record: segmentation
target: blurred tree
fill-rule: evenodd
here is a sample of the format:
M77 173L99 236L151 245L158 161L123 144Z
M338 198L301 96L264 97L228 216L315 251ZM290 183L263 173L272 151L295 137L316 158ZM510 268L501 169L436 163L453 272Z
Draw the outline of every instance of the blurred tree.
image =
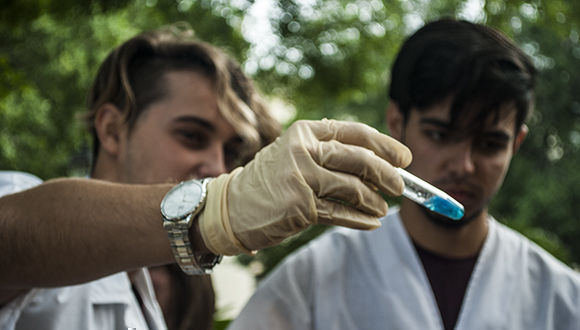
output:
M0 168L28 171L46 179L58 176L75 175L85 175L88 168L89 139L77 117L85 110L85 98L100 63L112 48L141 31L147 30L178 21L188 22L194 29L197 37L223 47L235 57L240 59L248 45L239 32L239 22L230 17L240 17L241 9L222 5L230 11L220 10L215 1L191 1L167 2L157 5L155 1L128 1L116 2L104 0L78 4L74 2L41 1L29 5L35 9L22 10L22 2L10 2L2 6L0 25L0 69L4 73L0 88Z
M565 262L580 263L580 218L575 206L580 203L580 177L576 169L580 155L580 95L575 91L580 82L580 46L579 41L580 3L563 0L431 0L386 1L372 0L249 1L203 0L126 0L122 1L96 0L83 3L69 0L18 1L10 0L1 5L0 20L0 168L25 170L45 178L86 173L88 138L74 117L84 110L84 98L99 63L114 46L139 32L177 21L189 21L200 38L225 48L239 60L267 94L282 100L297 110L294 118L318 119L324 117L362 121L384 131L384 111L387 105L386 91L390 65L404 38L427 21L443 16L463 18L497 27L515 39L534 60L539 70L536 111L529 121L530 135L512 164L512 169L491 210L498 218L526 234ZM265 250L253 258L243 257L243 262L260 261L264 263L266 272L288 253L322 232L326 227L316 226L304 234L290 239L279 247ZM266 25L255 24L261 17L266 19Z
M528 54L533 57L540 74L537 85L536 110L529 122L530 134L516 158L502 192L493 205L494 210L516 227L533 238L562 260L578 264L580 260L580 216L576 208L580 200L580 176L576 169L580 159L580 96L576 91L580 78L575 72L580 71L580 48L579 39L580 5L566 1L516 1L510 2L490 1L485 5L489 23L498 27L515 38Z
M400 45L406 36L427 21L444 16L457 17L497 27L513 38L534 60L539 72L536 110L529 123L531 134L514 161L504 186L490 207L500 220L517 229L567 263L580 263L580 217L575 207L580 201L579 185L580 177L575 169L579 159L580 137L580 102L576 90L580 77L572 73L580 70L580 49L578 28L580 5L563 0L505 1L496 0L376 1L286 1L277 2L270 15L274 42L253 45L253 54L246 63L259 82L266 82L278 94L291 101L297 107L297 118L314 118L328 117L362 121L384 130L384 111L387 105L386 91L389 68ZM317 228L289 241L282 246L267 250L255 257L266 265L265 273L288 253L321 232Z

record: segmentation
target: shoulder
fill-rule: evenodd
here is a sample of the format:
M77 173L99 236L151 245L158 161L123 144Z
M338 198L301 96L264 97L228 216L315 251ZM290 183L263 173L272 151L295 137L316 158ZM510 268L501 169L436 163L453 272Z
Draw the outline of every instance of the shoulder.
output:
M513 252L513 256L519 260L526 271L529 281L525 281L531 286L537 286L537 294L548 295L565 296L569 299L572 299L575 303L580 304L580 273L562 262L553 256L545 250L518 232L506 226L496 222L497 230L502 245L508 245L501 248Z
M310 242L295 254L296 258L307 257L305 256L315 257L319 256L324 259L330 254L336 257L341 257L350 256L358 254L366 254L372 250L375 244L380 244L380 241L384 241L385 236L390 235L400 229L400 223L398 213L398 208L392 208L386 216L380 219L382 226L372 231L360 230L342 227L333 227L323 234Z
M31 188L42 183L42 180L35 176L27 173L15 171L0 171L0 196L15 193L27 189Z
M367 272L372 272L378 253L374 252L384 242L390 240L380 239L385 236L391 217L381 218L382 226L372 231L363 231L339 227L332 228L287 257L259 284L257 290L244 309L232 325L231 329L306 329L315 327L316 318L325 316L324 311L337 310L328 306L328 301L345 302L345 296L350 297L349 293L358 288L361 277Z
M399 211L398 207L391 207L387 215L379 219L381 223L381 227L373 230L359 230L342 227L334 227L325 234L310 243L311 245L324 244L328 244L334 247L351 248L355 247L366 242L373 242L383 237L394 233L399 234L402 228L399 216Z
M131 283L127 274L121 272L93 281L82 284L53 288L34 289L25 302L17 306L17 310L12 311L12 319L17 320L19 328L28 329L37 329L41 324L43 329L67 329L71 328L93 329L102 328L102 324L134 326L139 329L147 328L138 303L131 289ZM150 291L145 291L148 293L141 296L148 308L149 315L159 327L163 324L161 314ZM137 282L137 286L143 285Z
M402 237L406 237L398 216L398 208L392 208L386 216L380 219L383 226L371 231L359 230L341 227L335 227L331 228L321 235L287 257L282 262L273 272L277 277L281 276L288 280L293 277L303 279L316 277L324 277L337 272L344 273L344 269L363 267L362 263L372 263L379 259L385 259L385 251L397 250L391 246L396 244L396 240ZM398 237L394 240L390 237Z
M494 222L503 245L509 245L512 251L519 251L519 253L524 254L531 267L542 269L549 273L561 273L569 275L576 279L580 279L580 273L575 271L552 255L541 247L517 231L498 222Z

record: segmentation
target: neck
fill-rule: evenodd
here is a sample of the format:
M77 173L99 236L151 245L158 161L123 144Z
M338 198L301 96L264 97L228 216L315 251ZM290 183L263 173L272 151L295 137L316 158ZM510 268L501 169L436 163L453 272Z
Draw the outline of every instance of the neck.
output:
M450 228L437 224L426 216L420 206L411 201L404 199L401 201L400 213L403 224L412 239L420 246L430 251L446 257L457 258L462 258L472 256L478 253L483 245L488 232L487 215L487 209L484 209L478 216L468 223L458 228Z
M104 159L104 156L100 156L97 160L90 176L94 179L104 180L114 182L122 182L119 177L118 172L112 161Z

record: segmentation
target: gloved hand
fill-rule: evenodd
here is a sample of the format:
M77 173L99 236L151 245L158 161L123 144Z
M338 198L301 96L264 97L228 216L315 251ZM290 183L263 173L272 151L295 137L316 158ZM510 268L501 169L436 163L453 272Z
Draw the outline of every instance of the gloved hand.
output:
M208 195L204 211L199 216L201 234L205 244L215 254L234 255L271 246L315 223L324 223L359 229L373 229L380 226L379 217L387 213L387 204L376 189L391 195L400 195L405 185L394 167L406 167L411 161L411 153L404 145L370 127L360 123L323 120L319 121L299 121L290 126L287 131L274 142L257 153L252 161L228 174L224 174L211 181L207 186Z

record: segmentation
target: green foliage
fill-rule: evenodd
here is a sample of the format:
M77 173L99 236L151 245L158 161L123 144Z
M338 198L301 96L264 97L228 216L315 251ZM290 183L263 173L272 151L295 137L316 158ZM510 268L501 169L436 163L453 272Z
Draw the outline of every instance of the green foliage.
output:
M382 1L376 0L276 1L270 15L271 33L252 43L243 39L242 33L257 29L245 25L253 1L197 0L162 1L154 0L95 0L87 2L44 0L11 1L3 2L0 20L0 168L29 171L46 179L58 176L79 175L86 171L89 139L75 117L84 111L84 98L99 64L112 48L138 32L178 21L189 21L200 38L225 48L241 61L266 93L281 98L296 108L296 118L318 119L323 117L358 120L385 131L383 119L388 100L386 94L389 68L403 39L426 21L443 16L463 17L495 26L514 38L535 61L540 74L537 86L537 111L529 120L530 135L514 160L505 184L492 206L492 211L502 221L526 234L565 262L580 263L580 217L576 207L580 201L580 175L577 170L580 159L580 95L575 91L580 83L580 46L579 41L580 3L565 0L487 1L437 0ZM323 227L316 227L303 234L288 240L282 246L263 251L255 258L265 265L266 272L273 267L287 254L323 231Z
M215 320L213 325L213 329L216 330L225 330L229 324L230 322L230 320Z
M519 229L562 260L571 263L578 263L580 259L580 245L577 239L580 234L580 218L576 207L580 201L578 186L580 182L576 164L580 162L580 98L576 90L580 77L570 73L580 71L580 46L578 42L580 6L564 1L536 1L528 3L519 1L508 4L501 4L495 15L490 15L489 20L512 36L534 59L539 72L536 111L529 121L530 133L527 140L513 162L511 171L501 192L493 206L493 210L506 215L504 219L510 219L508 223Z
M154 1L137 1L113 2L107 1L92 1L89 5L80 5L51 1L38 2L39 8L21 12L22 2L9 2L1 12L3 16L14 18L0 21L0 67L3 77L0 87L0 168L27 171L46 179L59 176L84 175L88 169L90 140L78 118L85 110L85 98L100 63L113 47L142 31L152 29L178 21L188 22L194 29L199 38L221 45L237 57L242 54L247 45L237 28L230 26L224 17L216 16L208 1L192 2L186 8L183 3L165 2L157 7Z
M577 91L579 76L571 73L580 71L580 50L578 24L580 17L580 6L566 1L486 1L480 10L470 11L466 1L360 1L310 1L310 6L293 1L279 1L280 14L272 17L273 30L280 40L264 58L274 56L277 64L260 66L255 75L272 90L284 96L297 107L297 117L317 119L324 117L358 120L372 125L381 130L385 130L383 121L387 100L386 93L389 68L400 45L406 36L427 21L443 16L457 17L485 23L500 29L516 40L533 59L539 71L536 111L529 122L530 134L514 161L504 186L490 208L500 220L517 229L566 263L578 263L580 259L580 218L575 206L580 202L578 186L580 176L575 169L578 162L580 143L580 103ZM266 271L284 256L285 246L264 251L255 258L265 263ZM310 233L304 233L305 238L295 240L296 244L309 241ZM297 50L301 61L292 61L291 55ZM300 70L305 68L309 75L301 75Z

